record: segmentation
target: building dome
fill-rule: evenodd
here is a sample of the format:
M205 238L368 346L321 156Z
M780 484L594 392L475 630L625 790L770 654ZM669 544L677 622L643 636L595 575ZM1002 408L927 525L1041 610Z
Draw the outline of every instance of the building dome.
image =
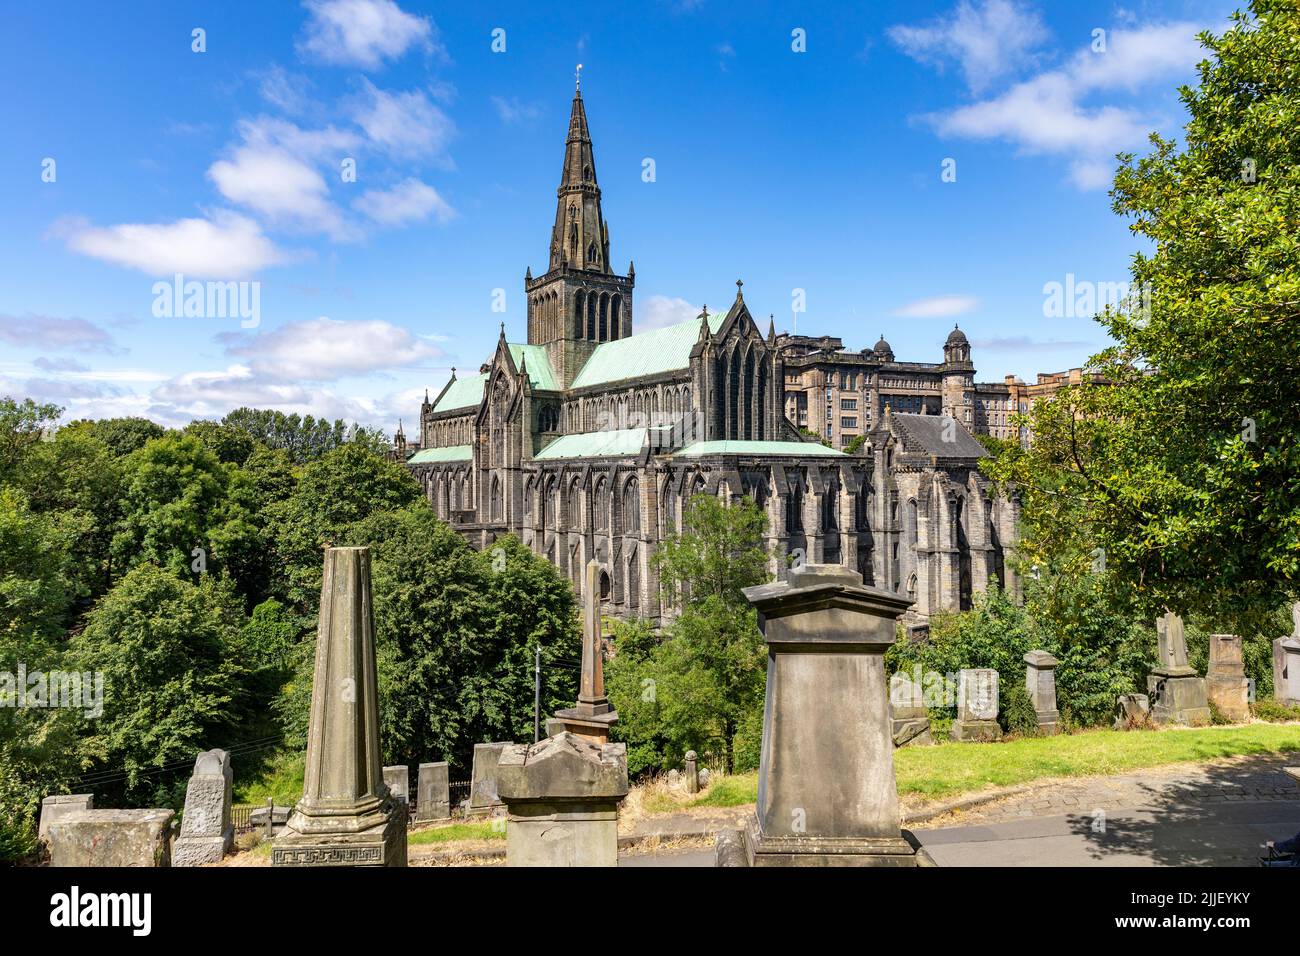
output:
M946 346L959 345L965 345L969 344L966 335L954 324L954 330L948 336L945 343Z
M873 348L873 352L884 354L892 354L892 348L888 342L885 339L882 334L880 338Z

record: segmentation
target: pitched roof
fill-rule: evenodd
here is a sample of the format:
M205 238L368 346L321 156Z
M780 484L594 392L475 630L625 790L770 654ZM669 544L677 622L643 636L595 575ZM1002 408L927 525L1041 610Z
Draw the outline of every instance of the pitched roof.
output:
M528 344L508 343L508 347L517 368L526 357L526 366L533 389L558 390L559 386L554 376L545 347Z
M572 389L688 368L691 351L699 337L700 323L698 318L598 345L573 382ZM725 318L726 313L714 313L708 317L710 332L717 332Z
M900 427L905 449L912 451L921 451L931 456L943 458L974 458L987 457L988 453L982 444L954 419L944 415L929 415L891 412L890 422ZM951 440L945 440L946 420L951 420L954 426L949 434Z
M721 454L776 457L801 456L847 457L844 453L816 442L757 441L716 440L712 441L696 442L677 451L674 456L696 457Z
M407 460L407 464L433 463L440 462L467 461L472 459L472 452L470 444L423 449Z
M454 380L436 402L433 409L435 413L456 409L475 408L481 404L488 376L484 373L474 376Z
M637 428L565 435L555 439L534 456L534 460L550 460L591 457L595 458L636 455L640 452L647 440L647 428Z

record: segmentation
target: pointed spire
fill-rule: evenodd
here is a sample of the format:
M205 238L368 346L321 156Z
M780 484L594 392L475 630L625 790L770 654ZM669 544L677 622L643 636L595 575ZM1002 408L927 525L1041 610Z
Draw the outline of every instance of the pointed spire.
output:
M774 315L770 313L769 316L769 329L767 338L769 343L773 343L775 340Z
M635 270L633 261L629 260L628 278L635 278Z
M592 143L580 90L575 88L568 131L560 185L557 191L557 209L550 247L550 270L564 266L609 274L608 250L609 238L602 216Z
M531 267L530 266L526 268L526 281L532 281Z
M736 302L743 302L743 293L742 289L744 281L738 278L736 281L737 290L736 297Z
M424 397L424 404L427 405L429 404L429 396L427 387L426 386Z

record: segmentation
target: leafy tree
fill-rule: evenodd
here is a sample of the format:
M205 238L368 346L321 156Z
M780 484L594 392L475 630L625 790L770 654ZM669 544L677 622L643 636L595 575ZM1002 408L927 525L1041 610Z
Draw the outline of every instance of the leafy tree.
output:
M195 420L185 427L184 432L197 438L223 463L238 465L243 465L258 446L256 439L245 429L232 425L206 420Z
M0 653L0 666L24 660L25 656L60 636L67 623L66 613L76 593L66 574L69 546L73 538L61 517L32 512L24 496L15 489L0 487Z
M29 398L20 402L8 397L0 397L0 481L6 480L31 446L40 441L45 431L49 428L62 412L60 407L50 404L39 404Z
M386 437L378 430L356 425L348 426L342 419L333 421L263 409L252 409L244 407L233 411L222 420L222 425L242 429L267 448L286 450L294 464L300 464L315 460L350 442L377 454L381 454L387 446Z
M123 458L142 447L149 441L163 436L167 430L148 419L136 417L125 417L121 418L73 421L71 425L88 430L90 434L108 446L116 458Z

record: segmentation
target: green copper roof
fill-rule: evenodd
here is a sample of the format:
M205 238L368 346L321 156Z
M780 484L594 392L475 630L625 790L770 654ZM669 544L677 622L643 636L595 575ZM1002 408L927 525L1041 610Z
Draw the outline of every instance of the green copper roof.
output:
M508 343L511 356L517 368L526 357L526 366L533 389L558 390L558 383L554 377L545 348L541 346L524 344Z
M596 458L634 455L640 452L646 441L646 429L639 428L567 435L556 438L534 456L534 460L549 460L592 457Z
M423 449L407 460L407 464L433 463L440 462L467 461L472 459L472 452L470 444L435 448Z
M487 373L453 381L442 396L436 402L433 412L441 412L456 409L478 407L481 403L487 380Z
M660 329L641 333L598 345L573 382L572 387L578 388L687 368L691 350L699 337L700 323L697 318ZM725 318L725 313L716 313L709 316L710 331L716 332Z
M777 457L804 456L846 457L843 452L812 442L762 441L742 441L720 440L693 443L674 453L678 456L689 457L696 457L721 454Z

